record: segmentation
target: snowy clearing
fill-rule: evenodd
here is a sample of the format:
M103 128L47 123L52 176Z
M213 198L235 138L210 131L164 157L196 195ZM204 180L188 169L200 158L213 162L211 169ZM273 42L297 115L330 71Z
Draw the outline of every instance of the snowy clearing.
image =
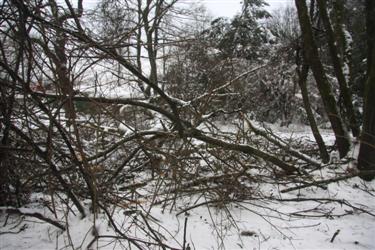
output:
M108 219L103 209L94 221L92 213L84 219L67 212L64 204L57 204L57 219L43 204L50 202L50 196L46 194L33 194L29 205L19 210L23 213L38 213L67 225L68 230L64 232L56 227L31 216L7 215L5 206L1 208L0 224L2 225L0 236L0 249L8 250L15 249L137 249L136 245L131 244L132 239L148 240L152 241L159 240L171 248L183 249L184 236L191 249L349 249L375 249L375 186L375 181L365 183L357 177L342 181L298 189L287 192L282 192L297 186L293 183L277 184L261 184L254 187L254 192L261 192L265 199L257 198L251 199L251 194L246 198L230 196L231 201L216 201L204 194L187 196L173 199L167 194L156 196L159 180L148 183L141 191L145 197L134 202L122 202L122 207L106 207L112 214L113 220L124 235L120 236L108 222ZM335 164L320 170L316 170L309 174L317 181L330 179L348 174L349 163L339 165ZM309 132L300 127L298 132L283 131L278 134L284 138L293 137L310 137ZM332 137L328 132L325 137L328 142L332 142ZM161 246L148 245L149 249L162 249ZM89 212L89 201L85 206ZM94 235L98 236L96 241Z

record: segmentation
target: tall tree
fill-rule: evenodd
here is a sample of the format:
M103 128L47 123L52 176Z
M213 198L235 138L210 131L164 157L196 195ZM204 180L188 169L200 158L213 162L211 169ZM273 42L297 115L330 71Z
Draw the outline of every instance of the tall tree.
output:
M327 8L326 2L322 0L317 0L320 16L323 22L325 29L327 37L329 50L334 70L338 83L339 83L340 93L343 99L344 107L345 112L344 113L346 117L349 122L349 127L351 128L353 136L359 136L359 127L358 123L356 119L353 105L352 98L344 72L343 68L344 62L340 58L339 50L338 45L340 42L335 35L332 26L328 13Z
M309 71L309 66L305 64L301 65L301 69L297 69L299 80L298 78L298 83L300 87L304 106L310 126L314 137L319 149L320 155L322 159L323 162L327 163L329 160L329 154L328 154L326 146L317 126L315 118L312 110L311 105L309 98L307 86L307 79Z
M311 68L319 90L322 100L333 130L335 134L337 147L341 158L346 156L350 148L350 143L348 133L346 129L337 107L336 101L333 94L332 88L328 80L322 63L319 57L319 53L318 48L314 39L311 22L309 17L307 5L305 0L295 0L302 34L304 54L305 61L308 63Z
M358 157L358 168L360 171L360 177L365 180L369 181L375 178L375 108L375 2L372 0L366 0L366 21L368 41L368 60L367 58L368 68L367 79L365 89L365 94L363 126L361 137L360 149ZM363 171L372 171L372 173L366 173Z
M143 23L144 32L146 37L146 45L145 47L147 52L150 68L150 81L157 85L158 83L157 60L159 46L161 23L168 10L178 1L174 0L169 3L163 0L147 0L143 8L142 1L138 0L138 11L142 11L137 15L141 15ZM145 90L146 97L151 95L151 89L148 85Z
M244 1L241 14L237 15L230 21L223 18L218 18L213 21L209 30L208 31L212 41L216 44L216 48L220 51L223 57L228 58L238 57L239 58L244 58L250 60L256 60L262 55L264 55L267 50L264 45L267 43L267 34L263 26L261 25L260 20L270 17L270 14L263 8L268 4L262 0L246 0Z

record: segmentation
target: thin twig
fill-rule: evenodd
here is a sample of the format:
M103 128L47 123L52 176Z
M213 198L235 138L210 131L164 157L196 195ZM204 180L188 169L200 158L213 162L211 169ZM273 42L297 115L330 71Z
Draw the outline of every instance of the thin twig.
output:
M141 213L142 218L144 221L147 227L154 237L154 238L159 245L163 250L166 250L165 244L163 243L162 242L158 235L156 234L154 229L152 228L143 214Z
M327 184L336 182L349 179L354 177L358 176L358 173L353 173L351 174L334 178L317 181L316 181L302 185L281 190L280 192L282 193L286 193L292 191L298 190L313 186L317 186L321 184Z
M339 228L334 234L331 239L330 242L333 243L333 242L340 232Z
M186 244L186 237L187 225L188 217L185 217L184 228L183 243L183 250L187 249L186 248L185 246Z

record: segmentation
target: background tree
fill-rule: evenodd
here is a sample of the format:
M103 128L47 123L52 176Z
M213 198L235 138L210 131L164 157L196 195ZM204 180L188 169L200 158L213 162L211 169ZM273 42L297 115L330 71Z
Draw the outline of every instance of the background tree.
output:
M361 137L360 149L358 157L358 166L359 170L364 171L375 171L375 100L374 96L375 90L375 5L374 1L367 0L366 3L366 12L367 42L368 49L367 66L368 67L366 84L365 89L364 115L363 126ZM375 178L375 174L373 173L363 173L359 176L365 180L369 181Z
M290 185L292 190L310 186L322 186L333 180L316 181L322 175L316 173L325 166L316 156L316 143L301 139L280 137L261 122L281 120L281 126L296 120L302 104L298 93L295 54L300 42L293 35L295 26L267 30L263 1L245 1L242 14L230 21L218 18L210 27L206 16L192 16L193 24L178 15L190 12L176 12L174 0L135 0L102 2L96 13L91 13L96 20L87 19L80 0L73 6L70 1L30 1L5 0L0 6L0 89L2 105L0 109L1 143L1 165L4 175L0 176L0 203L4 205L23 206L31 192L41 192L49 199L40 206L47 207L53 217L58 219L92 215L94 219L92 227L94 241L99 239L95 224L99 214L103 213L114 231L113 240L123 240L139 249L155 246L171 249L148 222L158 223L149 216L152 207L162 203L163 208L180 209L176 204L177 200L194 195L205 198L203 205L212 204L226 205L229 201L256 200L273 200L275 196L268 186ZM323 57L310 57L318 54L314 41L306 5L302 5L301 19L303 24L305 59L301 64L305 67L306 61L312 69L326 105L333 104L334 96L326 78L323 63L329 62ZM344 156L347 139L345 132L338 129L336 122L342 125L336 109L329 106L327 110L332 123L340 151ZM125 217L126 223L121 224L113 220L117 212ZM303 68L300 79L310 81L307 69ZM47 88L34 84L41 79L53 87ZM355 176L344 174L332 181L340 180ZM58 227L63 230L69 226L69 221ZM267 191L263 191L263 184L267 184ZM318 101L311 101L317 107Z
M241 14L237 15L230 21L224 18L218 18L211 23L211 28L206 31L209 35L209 37L214 45L221 53L224 58L234 57L243 58L250 60L257 60L266 55L267 53L267 45L268 39L265 27L259 22L271 16L264 8L267 4L261 0L248 0L244 1Z
M269 20L267 27L275 38L274 43L289 48L288 54L279 57L289 59L287 62L290 68L296 65L296 76L292 83L297 82L299 86L303 103L303 107L306 113L306 121L310 126L316 142L323 162L329 162L329 155L324 141L319 131L318 125L315 116L317 107L321 106L320 100L316 98L313 98L314 94L318 94L317 90L314 87L309 77L309 66L303 61L301 53L301 43L300 38L301 34L296 10L292 6L288 6L284 9L281 9L272 13L272 16ZM293 113L299 113L300 109L297 108ZM302 118L299 122L305 122ZM297 95L295 88L294 89L295 95ZM321 114L324 118L324 114Z
M325 32L327 37L327 41L335 75L340 87L340 95L343 99L344 113L344 118L348 119L349 127L351 128L353 136L357 137L359 134L359 126L355 114L352 101L352 93L350 93L349 87L347 81L349 78L345 78L343 67L345 65L349 71L349 63L339 58L346 58L343 53L340 54L339 50L338 45L341 41L342 46L348 42L344 42L345 37L340 39L335 34L328 14L326 2L321 0L317 0L317 4L319 9L319 13L325 28ZM341 27L345 24L337 24L336 27ZM345 48L346 56L349 52ZM343 31L340 32L342 35Z
M319 57L319 53L314 38L311 24L306 3L306 1L299 1L295 0L299 18L303 41L304 58L311 68L319 90L326 111L336 137L337 146L341 157L345 157L348 152L350 147L350 143L347 131L344 123L339 112L338 111L337 104L332 91L332 87L328 81L323 65Z

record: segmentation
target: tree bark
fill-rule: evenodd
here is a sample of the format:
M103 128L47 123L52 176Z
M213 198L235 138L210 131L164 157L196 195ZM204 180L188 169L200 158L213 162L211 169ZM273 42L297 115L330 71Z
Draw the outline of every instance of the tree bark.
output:
M350 34L346 31L347 28L344 22L347 18L345 12L345 1L341 0L333 0L332 2L333 6L333 10L330 14L333 25L334 34L336 38L338 50L339 55L345 67L347 67L348 73L347 79L349 88L353 85L354 79L353 70L352 45L351 40ZM357 121L358 123L358 118ZM358 126L359 128L359 123Z
M367 61L367 70L368 76L371 71L371 69L373 66L373 52L375 45L375 2L372 0L366 0L366 22L367 42L368 51L367 56L368 54Z
M369 55L368 62L368 75L365 88L365 98L363 120L363 128L362 132L361 137L360 149L358 157L358 168L360 172L359 176L364 180L369 181L373 180L375 177L375 173L363 173L366 171L375 170L375 62L375 48L374 50L375 42L375 2L372 0L367 0L366 3L367 27L368 45L368 51Z
M321 157L323 162L326 163L329 161L329 154L328 154L326 146L319 131L317 124L312 111L307 88L307 78L309 69L308 65L303 64L301 69L298 73L299 77L298 82L301 92L305 110L307 115L308 120L314 137L317 143Z
M157 39L153 39L153 36L157 36L157 31L158 27L155 26L157 22L158 17L154 17L154 19L151 28L150 25L149 14L151 10L151 0L147 0L146 6L142 14L144 25L145 32L146 36L146 50L147 50L150 67L150 81L157 85L158 81L157 72L157 66L156 61L157 51L156 46L157 48ZM151 96L151 87L147 85L145 92L146 96L149 97ZM158 4L155 8L157 9L159 5Z
M336 45L340 43L340 41L336 40L334 32L328 15L327 10L326 2L323 0L317 0L320 16L322 19L326 32L328 43L329 50L333 65L334 69L335 75L339 84L340 91L340 95L342 96L344 104L344 113L349 123L352 133L354 137L359 137L359 126L355 116L355 114L351 94L348 85L342 66L343 66L343 61L340 59L338 46Z
M63 97L67 98L64 102L63 106L65 111L65 116L67 120L67 126L70 126L71 122L75 119L74 105L70 97L73 95L73 84L70 80L69 72L68 67L68 60L66 55L67 35L66 33L59 29L56 29L55 40L53 43L54 47L54 54L51 59L52 59L55 65L55 70L57 81L58 87ZM50 1L52 13L54 19L52 22L58 27L64 27L64 25L69 18L73 18L69 15L59 13L59 8L56 1Z
M142 39L141 41L142 35L142 24L141 26L142 20L142 0L138 0L137 5L138 3L138 25L136 37L136 54L137 70L140 72L142 72L142 63L141 59L142 53ZM146 97L148 97L146 92L145 91L145 86L144 88L143 83L139 78L137 79L138 85L139 87Z
M329 82L325 73L323 65L319 57L318 49L313 36L312 27L309 19L307 6L305 0L294 0L297 8L304 46L304 53L305 61L310 65L322 99L325 110L326 111L336 138L337 147L341 158L346 156L350 148L350 143L348 134L337 108L336 102Z

